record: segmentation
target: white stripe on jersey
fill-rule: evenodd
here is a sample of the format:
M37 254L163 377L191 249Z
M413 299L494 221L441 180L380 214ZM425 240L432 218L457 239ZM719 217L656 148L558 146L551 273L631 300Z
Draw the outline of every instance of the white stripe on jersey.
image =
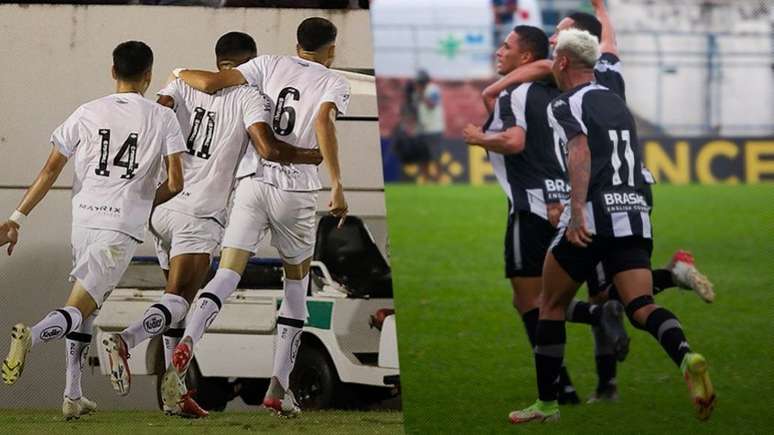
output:
M583 134L588 135L587 127L586 126L582 119L583 115L582 106L583 96L588 92L594 90L608 90L607 87L595 83L591 83L569 97L569 102L571 113L581 127Z
M647 238L651 238L652 237L652 233L650 217L649 213L645 212L640 212L641 219L642 221L643 233L643 237Z
M542 189L526 189L530 210L532 213L537 215L547 220L547 208L545 202L545 198L544 193Z
M496 178L501 187L509 199L511 206L510 212L512 213L515 209L515 205L511 187L508 181L505 165L505 159L503 155L495 152L488 152L488 156Z
M529 82L519 85L511 94L511 107L515 120L515 125L522 128L526 131L528 127L526 120L526 108L527 94L533 82Z
M596 234L596 224L594 216L594 209L592 204L589 200L586 205L586 211L585 215L587 228L591 234ZM571 207L565 207L569 209Z
M613 232L615 237L622 237L631 236L632 234L631 224L629 218L629 214L625 212L615 212L610 214L612 222L613 228Z

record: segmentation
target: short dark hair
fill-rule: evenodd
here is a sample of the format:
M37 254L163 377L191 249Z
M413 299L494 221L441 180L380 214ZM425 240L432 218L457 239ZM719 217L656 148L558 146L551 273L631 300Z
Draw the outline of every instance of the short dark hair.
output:
M135 81L141 79L143 74L152 68L153 62L153 53L150 47L142 41L127 41L116 46L112 53L114 70L117 78L122 80Z
M217 42L215 48L216 57L219 59L225 59L234 60L246 56L253 56L257 54L257 47L253 38L248 34L241 32L228 32L220 37Z
M302 21L298 27L297 32L297 42L303 50L312 52L317 50L326 45L335 41L337 34L337 29L335 25L327 19L319 17L311 17Z
M582 12L575 12L567 16L574 21L574 28L587 31L596 37L601 42L601 37L602 27L600 21L593 15Z
M512 30L519 36L519 44L532 54L535 60L540 60L548 58L549 46L549 41L547 36L543 30L537 27L525 25L519 25Z

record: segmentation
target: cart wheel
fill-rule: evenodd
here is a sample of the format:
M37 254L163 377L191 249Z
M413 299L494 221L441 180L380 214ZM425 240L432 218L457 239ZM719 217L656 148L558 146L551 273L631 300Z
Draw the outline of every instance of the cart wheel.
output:
M326 353L314 344L308 342L302 344L294 369L290 377L290 385L301 408L305 410L323 409L332 407L334 403L335 391L338 385L338 380L333 367Z

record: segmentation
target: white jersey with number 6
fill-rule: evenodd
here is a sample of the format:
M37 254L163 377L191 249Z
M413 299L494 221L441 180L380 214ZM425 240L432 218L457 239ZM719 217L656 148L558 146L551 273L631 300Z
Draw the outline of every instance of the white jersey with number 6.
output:
M271 125L277 138L299 148L313 149L318 147L315 128L315 120L321 105L325 102L335 103L338 113L344 114L349 103L351 92L349 82L341 75L320 64L304 60L295 56L262 55L237 67L249 84L257 87L271 100L274 111ZM291 191L316 191L322 188L317 165L295 164L283 165L259 159L255 152L248 152L239 169L238 176L243 176L255 173L256 178L279 189Z
M137 240L142 241L157 187L166 177L163 161L164 156L186 151L185 143L173 111L134 93L119 93L106 96L82 105L61 125L52 134L51 141L64 156L75 157L72 196L73 226L122 232Z
M186 140L187 153L183 155L184 190L161 207L177 211L195 217L216 219L221 225L225 225L226 211L238 164L249 142L247 128L255 123L262 122L271 125L271 102L254 87L244 86L225 88L214 94L209 94L196 90L177 78L157 93L173 97L174 109Z

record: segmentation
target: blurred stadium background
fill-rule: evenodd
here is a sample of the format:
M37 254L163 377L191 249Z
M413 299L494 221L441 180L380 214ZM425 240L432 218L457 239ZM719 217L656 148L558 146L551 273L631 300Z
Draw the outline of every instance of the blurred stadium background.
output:
M774 3L766 0L607 0L617 34L627 87L627 100L636 115L646 163L660 181L674 183L755 183L774 180L774 140ZM491 58L500 38L515 24L539 25L551 34L558 21L572 10L592 11L587 1L569 0L375 0L372 10L380 117L386 180L478 184L495 180L482 149L463 147L460 133L467 122L483 123L487 115L479 96L483 87L495 79ZM401 156L424 146L418 138L416 80L424 71L439 90L443 115L443 137L439 144L428 144L433 161L431 177L424 176L416 164L402 164ZM495 4L507 10L496 15Z

